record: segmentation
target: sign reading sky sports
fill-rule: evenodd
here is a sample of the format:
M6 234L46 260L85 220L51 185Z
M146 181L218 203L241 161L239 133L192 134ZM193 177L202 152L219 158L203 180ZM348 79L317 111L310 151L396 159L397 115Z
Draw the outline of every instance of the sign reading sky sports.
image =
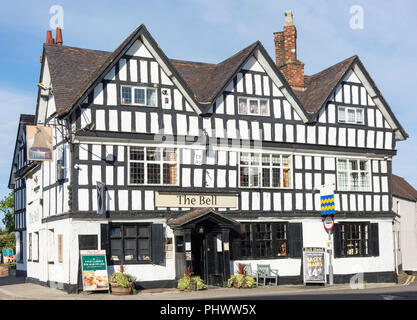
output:
M322 216L329 215L333 215L337 212L335 210L334 189L334 184L330 184L332 185L323 185L320 189L320 196L321 210L321 214Z

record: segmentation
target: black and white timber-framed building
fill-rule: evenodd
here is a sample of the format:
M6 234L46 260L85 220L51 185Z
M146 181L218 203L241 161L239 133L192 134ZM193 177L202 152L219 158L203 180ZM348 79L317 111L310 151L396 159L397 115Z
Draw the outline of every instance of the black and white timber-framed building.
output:
M302 247L326 247L327 236L322 224L318 186L335 183L336 222L333 239L335 282L348 282L353 275L363 272L365 281L394 281L396 277L393 257L391 163L397 142L408 137L358 57L354 56L311 76L304 76L304 64L296 59L296 31L291 14L287 13L284 31L274 34L277 59L273 61L259 40L219 64L212 64L168 59L144 25L139 26L113 53L47 43L43 44L39 89L34 123L53 127L54 161L31 164L24 173L16 152L9 186L17 191L26 183L26 213L24 233L17 247L23 258L17 269L29 280L49 285L60 285L68 291L74 291L77 285L79 249L106 249L111 273L123 261L140 287L174 286L188 264L210 284L224 284L240 263L251 263L254 271L257 264L266 263L279 272L280 283L302 283ZM105 183L104 213L97 213L97 182Z

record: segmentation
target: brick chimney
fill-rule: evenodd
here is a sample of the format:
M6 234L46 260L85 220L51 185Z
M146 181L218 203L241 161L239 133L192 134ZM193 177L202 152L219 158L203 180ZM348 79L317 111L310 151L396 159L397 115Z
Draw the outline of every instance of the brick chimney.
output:
M285 11L285 24L282 32L274 32L274 36L276 59L276 63L281 72L282 72L292 88L296 90L304 90L304 63L298 60L297 61L296 43L297 33L296 28L293 23L293 18L292 11Z

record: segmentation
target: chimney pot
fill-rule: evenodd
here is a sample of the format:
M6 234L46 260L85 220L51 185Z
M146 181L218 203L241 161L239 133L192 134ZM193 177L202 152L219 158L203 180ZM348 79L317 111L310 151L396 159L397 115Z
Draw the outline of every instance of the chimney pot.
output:
M56 44L58 45L62 45L63 43L62 31L61 28L57 27L56 30Z
M48 30L47 32L46 41L47 44L54 44L54 40L52 36L52 31Z

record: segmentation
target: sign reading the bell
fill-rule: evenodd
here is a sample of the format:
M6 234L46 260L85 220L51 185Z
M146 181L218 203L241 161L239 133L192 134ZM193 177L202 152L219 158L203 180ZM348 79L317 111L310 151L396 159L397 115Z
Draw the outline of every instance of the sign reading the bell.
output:
M228 194L193 194L179 193L175 194L169 193L163 193L155 192L155 207L174 207L197 208L236 208L237 196Z
M52 128L43 126L34 126L26 125L27 145L27 159L34 161L53 161L53 153L52 132Z

